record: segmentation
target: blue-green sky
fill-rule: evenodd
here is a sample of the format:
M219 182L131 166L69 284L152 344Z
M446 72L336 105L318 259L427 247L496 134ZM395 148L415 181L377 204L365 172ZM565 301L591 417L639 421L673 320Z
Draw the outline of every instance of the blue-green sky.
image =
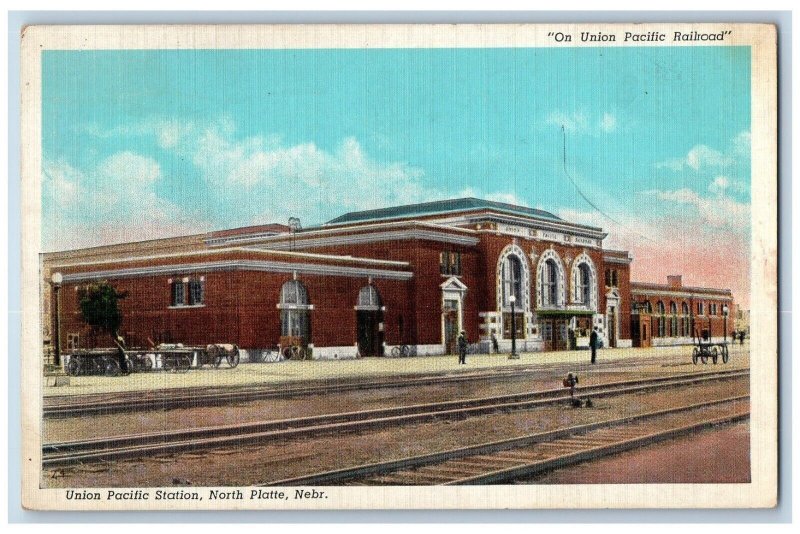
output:
M668 268L686 270L699 246L707 254L721 241L749 252L750 157L750 53L747 47L333 50L47 51L43 56L43 245L46 250L274 222L298 215L305 226L323 222L348 211L457 196L478 196L544 208L570 220L602 226L610 232L608 246L623 246L650 257L669 243L671 252L682 257ZM563 170L562 125L566 133L567 171L603 216L581 198ZM725 284L707 270L693 273L696 283ZM731 258L723 255L714 264L730 264Z

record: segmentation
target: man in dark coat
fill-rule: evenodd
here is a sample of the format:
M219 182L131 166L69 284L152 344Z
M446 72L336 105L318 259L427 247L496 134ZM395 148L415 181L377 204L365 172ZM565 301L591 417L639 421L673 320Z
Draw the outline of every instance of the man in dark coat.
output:
M590 338L591 360L591 364L596 364L596 353L599 342L599 338L598 331L597 327L595 327L591 333Z
M459 355L459 364L466 364L466 355L468 344L465 331L461 331L461 332L457 340Z

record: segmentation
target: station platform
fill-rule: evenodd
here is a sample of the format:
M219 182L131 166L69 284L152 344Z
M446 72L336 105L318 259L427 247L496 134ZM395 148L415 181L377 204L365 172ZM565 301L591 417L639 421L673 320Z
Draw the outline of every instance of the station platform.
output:
M467 365L459 365L457 355L407 357L403 358L373 357L350 360L285 361L269 363L241 363L237 368L229 369L224 362L218 369L208 366L191 369L184 373L154 371L115 377L95 376L70 377L68 385L42 387L44 396L76 395L121 392L165 390L177 388L230 388L262 385L272 387L313 382L380 379L408 376L471 373L513 367L574 365L574 370L583 373L604 369L608 366L591 366L589 350L521 353L518 359L509 359L508 353L467 355ZM599 349L597 359L599 363L616 362L623 365L641 363L638 372L663 372L667 369L673 372L690 372L694 366L691 361L692 345L667 347ZM749 366L749 341L742 345L730 345L730 366L743 367Z

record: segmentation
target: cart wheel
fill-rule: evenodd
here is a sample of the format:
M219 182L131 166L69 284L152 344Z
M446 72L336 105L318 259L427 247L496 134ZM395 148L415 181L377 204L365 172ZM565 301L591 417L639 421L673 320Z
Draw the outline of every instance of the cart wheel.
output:
M176 371L182 373L184 373L190 370L192 360L190 356L185 355L178 358L177 366Z
M112 358L104 358L104 375L110 377L119 376L122 372L118 362Z
M80 374L81 366L81 362L79 357L72 356L69 360L66 371L68 375L74 376L78 376Z
M398 357L400 356L402 351L400 346L396 346L392 348L391 353L392 357Z
M722 354L722 360L724 364L727 364L729 360L729 354L727 345L723 347Z
M711 353L711 357L713 364L717 364L719 357L719 349L716 347L712 347L710 353Z
M299 345L295 345L291 347L291 354L293 359L303 359L304 354L303 353L302 347L298 346Z
M228 364L231 369L237 367L240 361L240 356L238 348L234 348L234 349L231 353L227 354L226 359Z
M699 351L698 347L694 347L692 355L692 361L694 365L698 365L699 355Z
M292 347L290 346L285 346L281 351L281 353L286 361L292 358Z

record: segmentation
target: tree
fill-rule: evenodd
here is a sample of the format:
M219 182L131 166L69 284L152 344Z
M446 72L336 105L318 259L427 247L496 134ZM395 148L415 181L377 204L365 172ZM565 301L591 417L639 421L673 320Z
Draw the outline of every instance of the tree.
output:
M82 319L92 328L109 334L114 344L119 350L119 359L120 369L125 370L126 366L124 348L119 338L119 329L122 323L123 316L118 304L120 300L127 297L127 292L118 292L107 280L96 283L92 283L79 289L78 296Z

